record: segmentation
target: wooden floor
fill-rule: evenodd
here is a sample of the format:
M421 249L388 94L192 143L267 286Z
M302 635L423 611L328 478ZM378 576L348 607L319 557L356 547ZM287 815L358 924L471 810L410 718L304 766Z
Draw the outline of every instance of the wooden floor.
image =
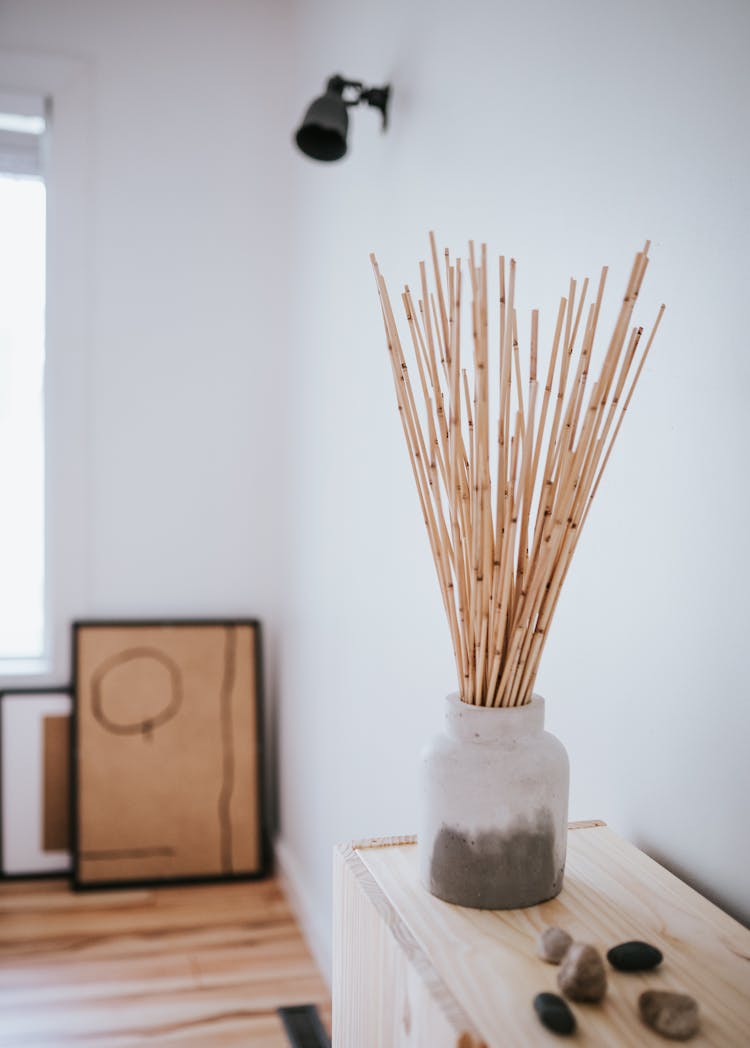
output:
M315 966L275 879L261 882L74 894L63 880L0 883L0 1047L7 1048L85 1046L185 1045L218 1048L225 1045L288 1046L276 1009L282 1005L315 1003L330 1030L330 1002L326 985Z

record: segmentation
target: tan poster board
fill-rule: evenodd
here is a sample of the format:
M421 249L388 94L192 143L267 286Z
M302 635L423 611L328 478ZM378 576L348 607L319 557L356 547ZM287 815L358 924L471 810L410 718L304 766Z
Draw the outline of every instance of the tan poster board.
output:
M69 817L70 813L70 716L48 715L43 717L43 834L42 839L44 852L70 851Z
M78 623L74 628L75 668L74 745L75 762L75 882L77 886L257 875L263 872L263 850L260 753L260 628L257 622L220 623Z

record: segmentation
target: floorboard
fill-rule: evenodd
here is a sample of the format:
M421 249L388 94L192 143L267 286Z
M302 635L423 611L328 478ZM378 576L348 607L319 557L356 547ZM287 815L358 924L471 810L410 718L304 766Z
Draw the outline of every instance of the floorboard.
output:
M70 1045L107 1048L157 1044L212 1048L234 1045L280 1048L288 1044L276 1011L280 1006L313 1003L319 1008L324 1024L330 1029L330 1001L327 988L314 963L276 880L258 882L74 894L64 881L7 882L0 885L0 1048L66 1048Z

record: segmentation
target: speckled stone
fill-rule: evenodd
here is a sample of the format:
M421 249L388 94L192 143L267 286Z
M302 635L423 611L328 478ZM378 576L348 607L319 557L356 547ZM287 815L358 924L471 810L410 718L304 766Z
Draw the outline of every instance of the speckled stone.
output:
M610 964L615 968L622 971L644 971L656 968L663 961L663 956L660 950L650 944L640 941L630 941L617 945L608 951L607 958Z
M588 1002L598 1002L604 997L607 987L607 976L601 956L593 946L581 943L573 943L567 951L561 964L557 979L559 987L566 996L575 1001Z
M564 1035L572 1034L575 1030L576 1026L575 1018L571 1010L563 998L553 993L543 992L534 997L533 1006L541 1022L545 1027L553 1032Z
M691 996L674 992L649 990L641 994L638 1002L640 1015L643 1022L653 1030L666 1038L676 1040L687 1040L697 1032L700 1024L698 1004Z
M544 929L538 940L538 955L547 962L553 964L559 964L573 941L569 933L558 927L551 926Z

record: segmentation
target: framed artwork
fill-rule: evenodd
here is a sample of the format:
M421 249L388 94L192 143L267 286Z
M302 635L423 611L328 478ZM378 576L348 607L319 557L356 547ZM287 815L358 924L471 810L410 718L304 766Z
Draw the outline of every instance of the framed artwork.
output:
M0 871L4 877L65 875L71 868L70 797L70 739L72 699L69 688L5 691L0 694Z
M74 709L72 739L74 834L74 885L78 888L253 877L264 874L266 853L262 801L261 630L257 620L184 622L81 622L74 624Z

